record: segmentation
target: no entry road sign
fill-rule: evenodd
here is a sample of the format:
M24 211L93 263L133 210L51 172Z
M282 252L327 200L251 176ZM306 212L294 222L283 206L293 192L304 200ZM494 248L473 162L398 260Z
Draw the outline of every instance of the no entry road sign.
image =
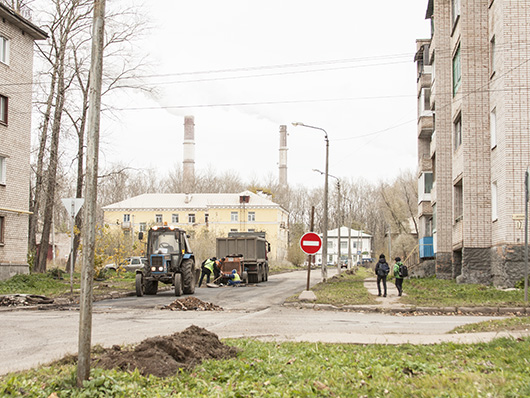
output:
M316 253L321 249L322 245L322 241L319 235L312 232L308 232L302 236L300 242L300 246L303 252L307 254L312 255Z

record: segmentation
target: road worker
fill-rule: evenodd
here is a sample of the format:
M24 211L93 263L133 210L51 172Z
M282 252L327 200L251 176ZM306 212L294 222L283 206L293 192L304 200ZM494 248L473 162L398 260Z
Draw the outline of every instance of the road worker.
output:
M214 273L216 257L212 257L212 258L206 260L202 263L201 270L201 275L199 283L199 288L201 285L204 277L206 274L207 281L206 279L206 283L210 283L210 275Z
M230 286L237 286L241 284L241 279L239 275L236 270L237 269L233 269L231 273L227 274L225 274L225 277L229 279L228 284Z

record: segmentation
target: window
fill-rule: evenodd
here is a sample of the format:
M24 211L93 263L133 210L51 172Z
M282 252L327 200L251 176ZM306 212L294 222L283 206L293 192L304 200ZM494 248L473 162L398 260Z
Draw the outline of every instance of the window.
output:
M341 241L341 251L346 250L347 250L348 246L347 247L348 242L346 241Z
M496 147L497 143L497 129L496 112L496 108L494 108L490 113L490 135L491 147L492 149Z
M491 207L492 213L492 221L494 221L498 219L498 198L497 181L496 181L492 183L491 187L491 191L492 209Z
M461 179L460 181L455 184L454 189L454 215L455 221L459 221L462 219L463 215L463 184Z
M238 220L238 212L231 212L231 222L237 222Z
M163 222L163 218L162 214L156 214L155 217L155 223L160 224Z
M454 151L455 151L459 148L462 143L462 128L461 115L459 114L455 120L453 124L454 138Z
M248 229L248 232L255 232L255 229Z
M123 221L124 223L129 222L130 222L130 214L124 214L123 217Z
M460 15L460 0L451 0L451 12L453 26L457 22Z
M207 213L205 213L205 223L208 223L209 221L209 214Z
M495 36L493 36L490 42L490 76L494 76L493 75L495 72L495 66L496 68L495 61Z
M255 220L255 212L249 212L248 215L248 221L250 222L254 222Z
M6 185L6 158L2 156L0 156L0 184Z
M457 49L453 58L452 64L453 80L453 97L457 92L461 84L461 69L462 71L461 64L461 57L460 44Z
M5 64L9 64L9 41L6 37L0 36L0 62L1 62Z
M7 124L8 120L8 98L2 95L0 95L0 123L2 123Z
M430 194L433 186L433 173L431 172L428 172L424 173L424 193L428 194L429 192Z
M0 244L4 245L3 244L5 243L4 239L5 233L4 235L5 227L5 218L4 216L0 216Z
M230 229L230 232L238 232L238 230L236 229Z
M195 214L194 213L190 213L189 215L188 213L188 223L192 224L196 222Z
M177 214L172 214L172 223L174 224L179 223L179 215Z
M147 226L145 222L141 223L139 225L139 231L141 232L145 232L147 230Z
M431 111L430 100L430 95L431 91L430 88L422 88L420 94L418 101L419 116L429 116L433 113Z

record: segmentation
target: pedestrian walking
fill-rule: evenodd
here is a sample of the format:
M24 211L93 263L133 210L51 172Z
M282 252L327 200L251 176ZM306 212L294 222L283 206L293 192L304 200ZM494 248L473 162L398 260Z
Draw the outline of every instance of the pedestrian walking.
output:
M403 288L403 283L404 277L408 276L408 272L407 268L403 264L400 257L396 257L395 260L396 262L393 267L393 272L394 274L396 287L398 291L398 296L402 296Z
M387 286L386 282L387 276L390 272L390 268L387 262L386 263L385 255L381 254L375 268L375 272L377 276L378 296L381 296L381 283L383 284L383 288L384 292L383 297L387 297Z

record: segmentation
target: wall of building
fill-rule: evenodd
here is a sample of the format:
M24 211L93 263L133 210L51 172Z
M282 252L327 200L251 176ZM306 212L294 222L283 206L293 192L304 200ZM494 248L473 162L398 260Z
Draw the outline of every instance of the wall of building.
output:
M8 98L8 125L0 123L0 155L6 158L6 185L0 185L0 207L28 212L30 170L31 120L31 93L33 54L33 39L30 35L22 33L21 29L12 25L7 18L0 18L0 35L9 39L10 49L9 65L0 62L0 79L3 83L0 89L0 93ZM0 210L0 216L4 217L5 224L4 237L4 243L0 245L0 279L5 279L17 273L25 273L29 272L27 260L28 224L28 214Z
M155 218L157 214L162 215L162 224L174 225L189 231L197 231L205 226L217 236L227 236L229 232L248 232L252 230L259 232L265 232L267 240L271 243L271 249L270 258L276 261L281 261L286 258L288 241L288 217L286 212L275 208L254 208L248 207L233 207L202 209L156 210L145 211L141 210L134 210L104 211L104 221L110 226L130 228L129 224L122 225L125 214L129 215L130 222L134 224L134 231L138 232L142 223L147 228L155 224ZM195 214L195 223L188 222L188 214ZM255 221L248 221L249 212L255 212ZM238 221L232 222L232 212L236 212L238 216ZM171 222L174 214L178 215L178 223ZM205 222L205 214L208 214L208 223Z

